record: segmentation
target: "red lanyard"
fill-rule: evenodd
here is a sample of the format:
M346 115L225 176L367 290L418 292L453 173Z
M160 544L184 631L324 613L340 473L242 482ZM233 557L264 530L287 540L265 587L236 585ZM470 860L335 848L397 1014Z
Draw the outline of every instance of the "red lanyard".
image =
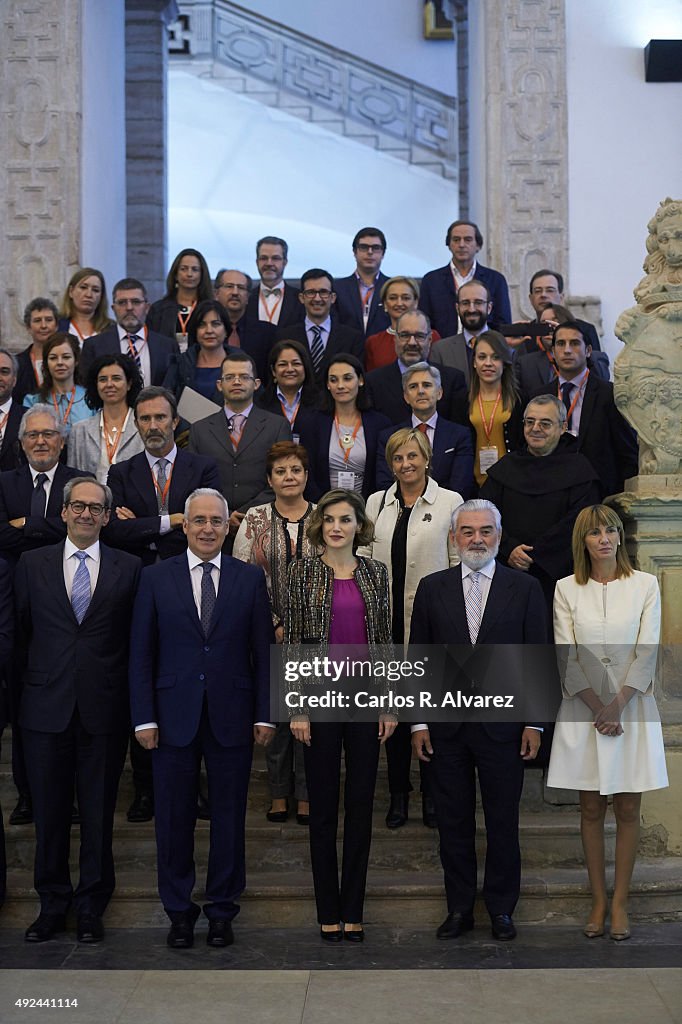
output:
M130 410L128 410L121 430L117 432L117 436L113 442L110 442L104 419L104 415L102 412L102 430L109 464L111 465L112 463L126 427L130 414Z
M283 415L289 422L290 426L294 425L301 401L301 397L299 397L290 416L284 403L280 398L280 403L282 410Z
M144 336L141 344L138 349L133 345L130 334L126 335L128 343L130 357L135 361L140 354L147 341L148 335L148 328L146 324L143 326ZM178 318L180 319L180 314L178 314ZM184 323L183 325L183 333L184 331ZM139 334L134 336L139 337Z
M75 400L76 392L75 384L71 392L71 396L65 413L61 421L63 425L67 424L70 416L71 410ZM59 405L56 398L56 392L53 390L51 394L57 417L59 418L60 414Z
M590 372L588 368L586 372L584 379L581 385L576 388L576 392L571 403L570 407L567 411L566 422L568 423L570 420L578 400L586 385ZM559 383L557 397L562 400L561 384Z
M70 325L75 331L80 341L81 348L86 339L79 329L76 323L72 320L69 321Z
M161 508L164 507L169 490L171 482L174 467L174 463L170 463L170 470L163 490L160 486L152 468L150 470L155 488L160 498Z
M192 304L187 313L183 315L178 308L177 319L181 327L181 334L186 335L187 333L187 324L196 305L196 300ZM146 331L146 324L145 329ZM146 334L145 339L146 341Z
M42 384L42 374L38 371L36 358L32 350L30 352L30 357L35 379L39 389Z
M353 446L357 435L362 423L361 417L358 417L358 419L349 442L345 447L341 440L338 416L335 415L334 420L337 436L337 441L344 454L344 463L348 462L350 454L350 450Z
M482 399L479 391L478 402L483 427L487 440L490 441L493 428L495 415L500 401L502 392L500 388L490 418L489 423L486 422Z
M265 297L261 292L260 299L261 306L266 317L271 324L275 315L282 301L283 293L281 292L271 310L268 310L265 299Z

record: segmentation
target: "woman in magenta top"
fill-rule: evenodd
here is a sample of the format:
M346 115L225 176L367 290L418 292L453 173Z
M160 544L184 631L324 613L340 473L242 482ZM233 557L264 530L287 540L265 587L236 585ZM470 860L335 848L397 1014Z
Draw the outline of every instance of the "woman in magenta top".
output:
M307 716L297 715L291 720L291 731L303 744L310 809L310 848L316 903L322 938L328 941L362 941L364 937L362 922L379 746L391 735L398 721L392 715L381 715L377 722L345 721L311 723ZM370 542L374 526L367 517L363 499L357 492L335 489L324 495L311 515L307 531L311 544L324 550L320 557L292 562L289 571L288 605L285 617L285 644L314 644L323 656L330 644L367 645L371 651L391 641L387 569L382 563L354 554L358 545ZM342 749L346 759L343 856L340 885L336 850Z

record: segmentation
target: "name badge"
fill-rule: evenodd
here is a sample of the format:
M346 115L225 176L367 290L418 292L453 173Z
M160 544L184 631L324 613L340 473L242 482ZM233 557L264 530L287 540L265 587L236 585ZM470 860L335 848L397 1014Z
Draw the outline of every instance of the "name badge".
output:
M488 446L480 448L479 455L480 461L479 463L481 475L486 474L491 466L492 466L499 460L498 451L496 446Z
M355 489L356 477L356 473L351 471L340 471L338 474L338 481L337 486L342 489L354 491Z

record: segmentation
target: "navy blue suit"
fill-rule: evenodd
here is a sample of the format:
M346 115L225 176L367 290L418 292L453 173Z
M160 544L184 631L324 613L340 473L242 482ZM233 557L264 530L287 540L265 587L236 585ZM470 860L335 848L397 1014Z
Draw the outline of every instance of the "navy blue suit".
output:
M151 385L162 386L174 356L179 356L179 349L176 339L148 329L146 341L150 358ZM79 367L81 379L85 380L90 366L99 357L103 355L118 354L122 352L118 329L115 325L100 333L85 340L82 348ZM138 332L141 338L144 334L144 327Z
M274 642L271 612L262 571L228 556L221 556L220 580L208 635L204 636L193 595L187 553L144 569L135 607L131 634L130 677L132 724L158 723L160 745L153 753L159 893L168 916L190 912L194 879L193 842L201 756L206 761L211 809L211 837L206 888L208 917L232 919L239 911L236 901L245 884L244 824L251 760L254 723L269 721L269 645Z
M319 370L316 374L317 383L324 386L329 365L339 353L355 355L362 364L364 360L364 335L355 328L335 323L333 318L330 331L327 336L325 349ZM302 322L291 326L278 329L277 336L278 340L295 340L302 344L310 354L310 345L305 323Z
M475 487L473 475L474 455L471 430L445 419L439 415L436 424L434 435L433 452L429 474L441 487L458 492L465 501L474 495ZM407 420L381 432L378 439L376 480L377 490L386 489L395 481L385 458L385 446L392 433L401 429L409 429L413 426L411 420Z
M397 360L392 363L367 373L365 384L373 407L388 417L389 421L394 424L402 423L410 412L410 408L403 398L402 376ZM438 414L453 422L468 426L468 391L464 374L460 371L448 366L439 366L443 395L437 405Z
M474 906L477 884L475 840L476 766L486 822L487 842L483 896L490 915L512 914L519 896L521 864L518 831L519 802L523 783L523 762L520 751L523 724L456 721L429 725L434 753L428 766L429 786L435 802L440 839L440 850L449 912L470 913ZM531 576L496 564L474 651L486 645L546 644L548 640L546 611L541 586ZM418 585L411 619L410 644L449 645L471 646L467 622L461 566L426 576ZM507 692L523 692L523 668L522 647L500 647L489 650L494 663L501 664ZM444 678L445 688L456 690L455 673L449 670Z
M420 290L419 308L429 317L432 327L444 338L458 334L458 318L456 308L456 291L450 262L444 267L428 272L422 279ZM492 302L492 311L488 318L489 327L496 330L500 324L511 322L511 309L507 281L501 273L477 263L474 279L480 281L488 288Z
M183 529L175 528L164 534L160 534L160 518L158 510L157 494L147 456L143 451L132 458L111 466L107 482L112 491L113 500L111 520L103 532L104 540L113 547L126 550L141 557L145 566L153 563L158 557L164 559L184 551L188 545ZM220 481L217 466L214 459L178 449L174 465L168 496L169 514L183 512L186 498L197 488L212 488L220 490ZM123 506L135 513L136 519L117 519L115 512L116 506Z
M316 501L331 488L329 465L329 447L334 427L334 416L320 411L317 415L317 440L313 451L308 450L310 465L310 476L318 492L310 499ZM376 491L377 441L379 433L390 428L390 422L386 416L372 408L361 412L366 448L366 460L363 481L362 494L365 499Z
M380 294L384 284L389 278L384 274L380 272L376 280L370 304L369 316L366 329L364 323L362 306L357 278L354 273L344 278L336 279L334 289L337 296L333 314L338 318L340 323L353 328L361 332L363 339L388 328L391 323L390 318L385 311L381 302Z
M45 517L30 515L33 481L30 468L26 463L16 469L0 473L0 553L14 566L22 552L57 543L66 536L66 528L61 516L64 486L69 479L83 475L79 470L58 463L48 498ZM25 525L19 529L10 525L10 520L26 518Z

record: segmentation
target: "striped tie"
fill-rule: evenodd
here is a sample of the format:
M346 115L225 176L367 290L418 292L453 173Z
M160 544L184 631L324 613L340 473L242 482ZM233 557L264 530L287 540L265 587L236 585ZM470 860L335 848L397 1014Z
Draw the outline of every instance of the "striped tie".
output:
M322 341L322 331L319 325L313 324L311 330L313 337L310 350L314 370L317 375L321 366L324 353L324 347Z
M137 342L140 340L138 335L128 335L129 341L132 348L132 352L134 355L134 360L138 370L142 373L142 370L140 354L137 347Z
M71 602L74 613L79 624L81 623L87 611L91 597L91 585L90 576L85 562L89 555L84 551L80 550L75 552L73 556L80 561L73 579L71 597Z
M465 604L469 635L472 645L475 645L480 627L482 615L482 595L480 583L480 572L474 572L469 575L470 584L465 599Z

